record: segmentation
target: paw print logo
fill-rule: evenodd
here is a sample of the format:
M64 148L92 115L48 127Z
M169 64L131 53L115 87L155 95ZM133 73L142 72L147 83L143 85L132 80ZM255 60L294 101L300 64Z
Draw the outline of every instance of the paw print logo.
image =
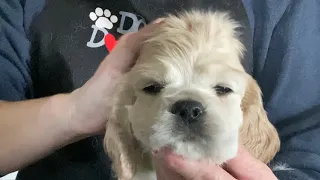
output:
M106 9L104 10L98 7L98 8L95 9L95 12L91 12L89 15L90 19L93 21L95 21L95 25L99 28L104 28L109 29L109 30L113 28L113 24L117 22L118 20L117 16L111 14L110 10Z

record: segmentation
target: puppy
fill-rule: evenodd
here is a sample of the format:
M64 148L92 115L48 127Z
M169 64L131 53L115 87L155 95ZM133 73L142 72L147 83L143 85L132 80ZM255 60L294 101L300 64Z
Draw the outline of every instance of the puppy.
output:
M220 165L226 161L236 156L239 144L243 145L256 158L265 163L269 162L279 149L280 143L277 132L268 119L262 103L261 92L255 80L246 73L241 63L245 46L239 41L239 34L237 30L240 26L224 12L210 12L190 11L175 15L168 15L158 29L154 31L143 45L137 63L130 72L125 75L118 87L114 109L114 116L107 124L104 143L106 151L113 162L113 168L119 180L129 180L133 179L146 180L156 179L150 152L165 147L169 147L176 153L190 159L208 159Z

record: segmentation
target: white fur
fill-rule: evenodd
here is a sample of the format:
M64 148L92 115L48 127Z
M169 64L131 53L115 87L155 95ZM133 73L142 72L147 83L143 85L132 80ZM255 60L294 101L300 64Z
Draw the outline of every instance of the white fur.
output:
M294 170L294 169L289 167L287 164L283 163L279 163L273 166L272 167L272 171L287 171Z

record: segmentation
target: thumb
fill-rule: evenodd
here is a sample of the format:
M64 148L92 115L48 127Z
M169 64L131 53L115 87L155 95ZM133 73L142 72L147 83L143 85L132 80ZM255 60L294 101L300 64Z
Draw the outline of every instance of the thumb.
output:
M184 158L183 157L173 153L169 148L165 148L157 153L156 152L156 157L162 161L162 164L166 165L168 168L179 174L188 180L206 179L215 180L221 179L230 180L236 180L220 167L210 161L201 161L191 160Z
M159 160L163 162L161 163L166 166L170 169L186 178L187 179L194 179L200 173L201 169L196 161L189 161L182 157L174 153L168 148L163 148L159 153L157 157L161 159Z
M246 151L244 147L240 146L238 153L238 155L234 158L226 162L226 170L235 177L239 179L262 179L266 178L265 173L274 175L273 174L270 168L265 164L256 159L250 155L248 151ZM269 177L269 175L267 179L272 179L274 178Z

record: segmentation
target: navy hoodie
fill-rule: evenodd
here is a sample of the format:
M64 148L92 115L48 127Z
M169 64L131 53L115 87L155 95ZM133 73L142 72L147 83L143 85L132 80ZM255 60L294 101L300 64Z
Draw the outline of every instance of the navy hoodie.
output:
M65 92L70 92L84 84L93 74L101 61L108 53L103 36L109 33L117 38L128 32L134 32L152 20L169 12L174 12L192 7L205 9L210 8L231 10L233 16L252 30L245 30L242 39L248 49L245 66L247 71L257 80L262 89L264 96L264 104L270 120L276 127L280 134L281 140L281 149L273 161L286 163L292 170L279 170L274 172L280 180L295 179L299 180L310 179L320 180L320 111L320 84L317 78L320 77L320 20L320 4L317 0L299 1L281 0L245 0L241 1L207 0L115 0L111 1L101 0L0 0L0 100L15 101L42 97ZM101 141L103 137L91 137L61 149L20 171L17 180L51 180L64 179L73 180L88 179L93 180L112 179L112 175L109 158L104 154ZM246 13L251 24L247 24Z

